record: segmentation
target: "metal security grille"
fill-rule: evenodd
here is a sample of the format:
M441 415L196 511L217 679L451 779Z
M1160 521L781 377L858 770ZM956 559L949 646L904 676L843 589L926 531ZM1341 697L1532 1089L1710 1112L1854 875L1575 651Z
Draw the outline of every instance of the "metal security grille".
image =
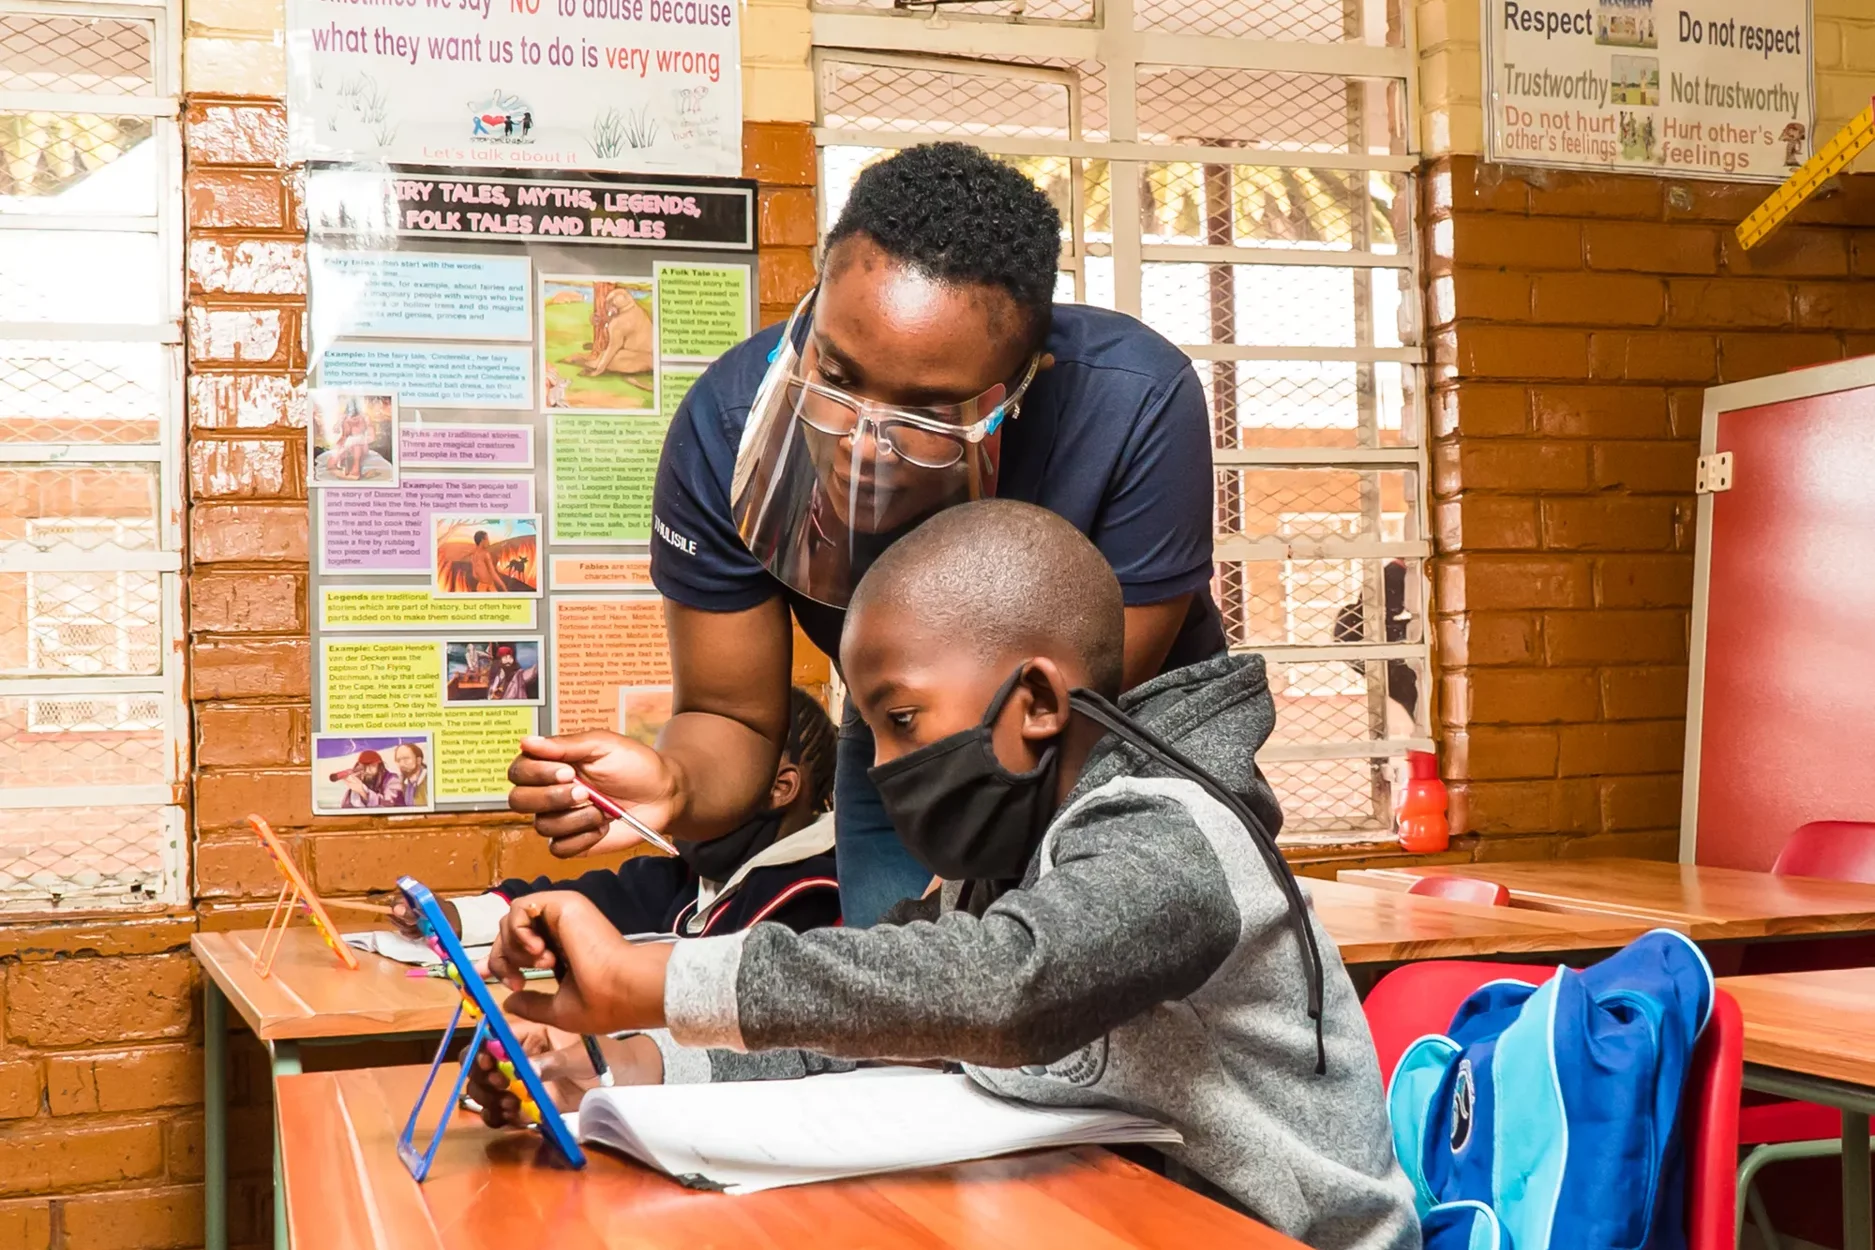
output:
M189 765L181 666L181 301L179 90L179 5L158 2L94 4L0 0L0 605L0 855L0 910L108 908L186 901L185 823L179 798Z
M1405 750L1430 747L1424 508L1423 391L1413 219L1410 83L1414 60L1396 7L1380 0L1037 0L943 6L821 1L814 16L824 225L831 225L864 165L916 142L963 138L1021 169L1063 209L1060 298L1131 312L1191 355L1212 412L1216 453L1217 596L1233 647L1265 654L1278 709L1277 732L1260 757L1284 804L1287 836L1334 840L1369 837L1390 825L1390 781Z

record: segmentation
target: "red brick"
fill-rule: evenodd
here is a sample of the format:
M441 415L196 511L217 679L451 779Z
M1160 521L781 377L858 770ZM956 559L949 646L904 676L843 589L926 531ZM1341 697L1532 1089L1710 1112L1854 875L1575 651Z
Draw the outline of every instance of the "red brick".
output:
M446 830L416 827L393 833L339 833L319 835L309 840L314 887L324 893L355 893L393 888L399 875L412 875L433 889L456 890L487 888L493 881L492 835L486 830Z
M639 844L622 853L580 858L572 860L556 857L551 853L548 840L530 829L503 829L496 836L497 855L494 877L503 880L516 877L526 879L544 875L557 880L568 879L593 871L615 869L628 860L649 852L650 848Z
M1439 551L1446 552L1462 550L1533 550L1538 546L1537 501L1527 498L1479 494L1468 492L1456 498L1442 501L1434 505L1433 516Z
M211 768L233 768L306 763L309 757L310 708L302 706L264 706L199 704L195 709L197 732L196 761L199 766Z
M1657 325L1662 319L1665 303L1664 285L1660 278L1598 273L1539 274L1534 281L1533 319L1542 323L1604 326L1627 325Z
M153 954L187 950L195 926L193 912L182 910L173 913L141 917L122 915L40 923L17 921L0 927L0 963L11 960L27 963L61 960L76 956L120 956Z
M1438 561L1435 568L1437 590L1435 600L1441 612L1508 611L1548 608L1580 608L1592 605L1592 587L1589 562L1580 559L1533 557L1510 555L1463 555Z
M1669 331L1599 332L1589 336L1589 371L1594 378L1618 381L1691 383L1711 381L1717 374L1717 348L1712 335Z
M1677 860L1679 851L1679 834L1677 828L1647 832L1601 834L1564 840L1557 847L1558 859L1604 858L1615 857L1654 860L1666 862Z
M1676 507L1671 499L1604 495L1586 497L1551 497L1540 500L1543 547L1564 550L1604 550L1627 551L1666 550L1674 544Z
M280 885L280 872L265 849L250 837L229 835L211 841L207 833L195 846L196 899L245 898L264 897L276 893ZM305 859L297 838L287 837L283 841L298 863Z
M812 249L804 248L765 249L758 262L760 299L763 304L794 304L803 298L817 280Z
M52 1214L49 1202L43 1199L0 1202L0 1245L12 1250L51 1250Z
M1724 232L1724 263L1728 272L1743 275L1750 274L1798 277L1826 277L1845 276L1848 272L1848 235L1843 231L1825 228L1785 225L1747 251L1731 231Z
M1709 274L1718 271L1721 231L1713 227L1604 221L1589 221L1582 226L1585 258L1590 269L1625 270L1657 274Z
M1672 438L1695 440L1700 437L1703 419L1704 389L1691 387L1669 388L1668 395L1669 418Z
M311 684L311 648L308 639L231 641L204 639L191 646L191 675L194 699L203 700L252 698L309 699Z
M204 1127L200 1117L185 1117L168 1121L166 1136L166 1173L171 1180L198 1180L204 1177L203 1149Z
M1444 675L1444 709L1452 723L1469 725L1492 724L1534 725L1593 720L1600 709L1595 670L1588 669L1499 669L1479 668Z
M1640 439L1665 437L1670 431L1666 392L1656 387L1602 386L1545 386L1532 389L1531 400L1535 432L1549 438Z
M1438 437L1495 437L1521 435L1529 429L1527 389L1521 386L1478 383L1438 392L1433 399L1434 434Z
M1485 269L1467 268L1436 280L1431 284L1432 324L1444 324L1456 318L1479 319L1495 321L1529 321L1531 317L1531 278L1524 274ZM1449 307L1451 315L1445 316L1441 303Z
M193 499L305 499L305 489L301 453L303 438L196 439L189 444L192 495Z
M277 828L304 828L312 823L311 788L306 770L215 771L199 772L196 779L196 824L201 831L242 827L250 814L259 814Z
M1466 213L1485 212L1524 214L1528 210L1530 187L1522 178L1504 175L1504 166L1486 163L1474 156L1456 155L1433 162L1425 176L1425 195L1431 216L1445 216L1457 211Z
M1454 362L1462 375L1498 378L1571 379L1587 377L1589 366L1588 337L1580 332L1543 328L1461 322L1455 335L1456 353Z
M192 555L194 564L225 562L276 562L306 564L308 557L308 509L304 506L277 506L246 504L207 504L190 508Z
M1521 270L1552 269L1574 270L1582 264L1581 229L1576 222L1492 214L1486 215L1460 213L1451 218L1452 258L1458 266L1502 268Z
M1596 562L1596 606L1607 608L1690 607L1692 590L1692 560L1684 555L1660 556L1607 556Z
M263 230L284 228L287 220L283 204L282 174L196 168L190 171L184 185L189 227L193 230L224 228Z
M1719 378L1725 382L1740 381L1840 359L1843 355L1842 343L1834 336L1813 333L1770 335L1730 334L1721 336Z
M1658 179L1634 177L1626 174L1592 174L1545 170L1531 180L1530 211L1537 215L1591 217L1600 220L1619 218L1657 219L1661 211L1662 195Z
M1606 669L1600 675L1601 712L1609 720L1659 719L1685 715L1687 710L1688 669L1676 666L1650 665L1645 667Z
M63 1250L178 1250L200 1242L203 1216L203 1192L201 1186L183 1186L80 1196L66 1199L62 1204Z
M291 349L298 332L293 311L280 308L249 306L211 307L193 303L187 310L187 339L191 364L287 365L291 363Z
M1699 180L1668 181L1665 185L1666 218L1670 221L1698 220L1722 222L1728 231L1764 201L1768 190L1761 184Z
M1474 441L1439 444L1433 450L1434 489L1439 496L1450 496L1461 491L1482 490L1528 491L1587 489L1588 483L1588 448L1580 443L1519 440Z
M1536 618L1528 615L1472 612L1461 617L1442 619L1438 622L1438 664L1449 669L1469 666L1536 663L1539 652L1539 639Z
M1550 777L1555 775L1558 752L1557 730L1550 728L1507 728L1476 726L1462 732L1449 734L1445 740L1444 770L1450 778L1466 780L1501 780Z
M202 571L190 578L191 629L217 633L274 633L295 632L304 629L302 578L292 574L249 572Z
M1560 744L1558 767L1563 776L1599 777L1612 774L1639 774L1665 772L1679 768L1684 758L1684 721L1654 721L1573 725L1565 725L1558 730Z
M1718 328L1734 328L1740 326L1783 326L1789 321L1791 313L1791 291L1788 283L1766 280L1687 278L1668 282L1667 320L1670 324Z
M0 1120L5 1120L32 1117L40 1111L41 1091L38 1065L34 1062L23 1060L0 1063Z
M1620 489L1641 493L1686 494L1695 482L1698 445L1690 440L1669 442L1627 442L1596 445L1592 450L1591 471L1593 485L1601 489Z
M819 236L816 202L813 190L801 188L764 189L760 196L759 239L762 246L811 247L816 246Z
M1861 277L1875 276L1875 240L1857 236L1852 238L1851 271L1854 276Z
M190 239L185 263L190 292L206 294L305 296L307 292L305 245L297 240L271 239L223 239L198 237Z
M20 1128L0 1136L0 1194L41 1194L88 1185L104 1185L156 1176L162 1167L162 1134L159 1120L108 1125L59 1125L55 1128Z
M1796 325L1807 328L1838 330L1862 330L1875 329L1875 289L1865 282L1852 282L1842 283L1801 283L1796 286L1794 302Z
M1618 611L1605 609L1591 612L1559 612L1546 615L1543 625L1546 662L1552 666L1603 663L1658 663L1684 664L1686 657L1686 617L1679 611Z
M196 1104L202 1099L203 1055L200 1050L182 1046L158 1046L131 1050L51 1056L47 1066L47 1098L53 1115L130 1112Z
M286 113L281 105L214 103L199 100L189 103L184 116L186 145L190 164L223 164L284 166L287 162Z
M1589 831L1598 827L1597 795L1593 784L1574 780L1503 781L1470 781L1463 785L1468 813L1469 829L1482 835L1531 833L1554 834ZM1498 857L1484 854L1481 846L1481 859Z
M304 425L303 386L290 374L223 373L211 374L197 373L188 378L188 400L191 425L197 429L247 429Z
M70 959L12 965L6 970L6 1035L11 1040L38 1047L65 1047L180 1037L188 1032L192 1016L193 959L184 953L133 958Z
M743 126L743 176L767 184L810 187L815 184L815 151L811 126L804 123L745 122Z

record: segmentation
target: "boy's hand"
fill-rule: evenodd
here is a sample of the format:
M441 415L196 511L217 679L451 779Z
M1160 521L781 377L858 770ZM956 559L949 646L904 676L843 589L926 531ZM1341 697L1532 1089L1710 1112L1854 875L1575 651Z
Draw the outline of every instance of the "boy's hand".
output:
M489 956L489 972L515 992L504 1005L508 1014L570 1032L598 1034L663 1026L664 972L672 948L668 942L635 947L622 941L618 932L590 901L576 893L552 891L524 896L511 904ZM560 978L556 993L524 990L523 968L549 968Z
M563 1112L576 1109L585 1092L599 1085L583 1043L576 1037L536 1025L516 1024L516 1031L556 1107ZM598 1041L616 1085L657 1084L662 1082L662 1058L655 1043L645 1036L617 1039L601 1036ZM477 1056L469 1080L470 1093L482 1109L482 1119L492 1127L524 1127L519 1098L507 1090L504 1078L497 1075L494 1061L485 1051ZM553 1047L541 1053L531 1049L530 1036L551 1036Z
M576 785L599 790L653 829L669 828L679 809L677 776L659 752L621 735L603 730L552 737L532 736L520 740L522 754L511 763L509 806L513 811L534 816L536 831L549 839L553 855L565 857L606 850L619 850L641 840L627 829L608 836L611 820L591 804L584 793L575 794Z
M413 940L421 940L421 931L416 910L399 894L392 905L390 920L393 927L403 937ZM462 927L459 912L453 902L445 899L438 899L439 908L456 936L461 937Z

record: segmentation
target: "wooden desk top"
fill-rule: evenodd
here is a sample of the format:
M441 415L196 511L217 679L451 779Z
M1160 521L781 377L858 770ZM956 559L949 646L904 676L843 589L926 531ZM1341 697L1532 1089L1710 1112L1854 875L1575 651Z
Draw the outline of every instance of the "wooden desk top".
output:
M1718 984L1738 1001L1744 1021L1744 1060L1749 1063L1875 1088L1875 967L1722 978Z
M263 931L258 929L193 934L190 945L198 961L258 1037L271 1041L437 1032L446 1028L460 996L446 980L407 978L406 966L372 953L356 952L361 966L354 971L341 965L310 925L296 922L285 931L269 977L262 980L252 965Z
M901 1174L775 1190L738 1197L693 1192L631 1161L593 1149L583 1171L553 1165L535 1134L491 1131L467 1113L458 1113L438 1151L430 1179L418 1187L396 1155L395 1142L426 1072L417 1066L285 1076L277 1082L283 1176L293 1244L335 1250L509 1250L532 1245L564 1250L727 1250L761 1246L762 1250L946 1250L1120 1250L1124 1247L1232 1246L1250 1250L1302 1250L1298 1243L1101 1149L1056 1151ZM448 1092L440 1080L427 1110L439 1110Z
M1698 940L1737 939L1875 932L1875 886L1667 862L1612 858L1388 868L1350 871L1340 875L1345 882L1403 891L1422 875L1458 875L1505 884L1512 892L1513 908L1555 913L1627 916L1653 927L1673 927Z
M1523 953L1550 953L1617 948L1646 932L1650 925L1627 917L1566 915L1480 905L1406 894L1402 891L1307 878L1302 882L1326 931L1339 947L1344 963L1351 965Z

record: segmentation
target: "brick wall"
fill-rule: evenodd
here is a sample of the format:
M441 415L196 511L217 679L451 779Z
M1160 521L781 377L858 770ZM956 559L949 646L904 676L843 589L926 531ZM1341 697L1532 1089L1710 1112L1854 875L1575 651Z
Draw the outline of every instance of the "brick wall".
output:
M1433 373L1432 490L1436 552L1433 574L1443 747L1457 830L1477 835L1464 849L1481 857L1677 853L1694 523L1693 477L1703 388L1875 350L1875 175L1854 175L1749 255L1738 246L1731 229L1765 194L1762 186L1507 169L1463 155L1435 162L1424 182Z

